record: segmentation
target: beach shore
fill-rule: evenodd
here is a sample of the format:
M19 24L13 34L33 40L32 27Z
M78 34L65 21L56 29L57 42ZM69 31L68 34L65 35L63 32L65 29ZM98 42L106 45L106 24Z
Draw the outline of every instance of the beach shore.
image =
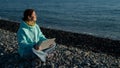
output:
M52 68L119 68L120 66L120 58L119 54L120 46L117 46L120 44L119 41L120 40L112 40L103 38L95 37L87 35L79 34L68 32L61 31L57 30L53 30L49 29L41 28L48 39L49 38L56 37L57 39L56 41L58 44L57 48L53 51L54 56L53 56L48 59L47 57L47 62L45 63L40 62L40 60L39 59L27 60L22 60L18 54L17 51L18 45L16 35L17 28L19 27L19 24L17 24L13 22L12 23L8 21L0 20L0 56L0 60L3 60L1 61L0 62L0 67L3 68L17 68L21 67L26 68L42 68L40 67L47 68L45 67ZM54 32L54 36L53 34Z

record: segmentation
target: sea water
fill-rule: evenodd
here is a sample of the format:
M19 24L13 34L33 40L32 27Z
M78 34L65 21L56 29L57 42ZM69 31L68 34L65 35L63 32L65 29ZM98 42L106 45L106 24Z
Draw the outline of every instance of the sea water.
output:
M101 37L105 37L115 39L120 40L120 0L0 0L0 18L3 19L11 20L20 22L22 18L23 14L23 11L28 8L32 8L36 10L37 16L37 22L40 26L48 28L56 29L73 32L78 33L88 34L97 36Z

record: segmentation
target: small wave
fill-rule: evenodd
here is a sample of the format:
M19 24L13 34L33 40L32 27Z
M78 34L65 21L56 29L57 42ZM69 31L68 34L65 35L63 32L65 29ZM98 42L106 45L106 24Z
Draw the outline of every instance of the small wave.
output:
M0 16L0 19L3 20L8 20L10 19L6 18Z
M19 21L12 20L8 18L2 17L0 15L0 20L12 21L13 22L17 22Z

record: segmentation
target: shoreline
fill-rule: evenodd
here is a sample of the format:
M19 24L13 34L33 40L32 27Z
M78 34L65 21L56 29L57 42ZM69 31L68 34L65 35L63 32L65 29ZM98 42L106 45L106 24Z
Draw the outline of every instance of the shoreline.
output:
M120 43L120 40L113 40L111 39L98 37L90 35L77 33L68 32L60 30L50 29L42 27L40 27L43 33L47 38L51 38L55 37L56 38L56 42L59 44L67 45L68 46L72 46L80 48L85 48L83 49L91 50L96 52L100 52L99 51L112 55L115 55L120 56L119 52L120 50L120 45L119 47ZM20 23L11 21L4 20L0 20L0 28L3 29L13 32L14 32L16 33L19 27Z

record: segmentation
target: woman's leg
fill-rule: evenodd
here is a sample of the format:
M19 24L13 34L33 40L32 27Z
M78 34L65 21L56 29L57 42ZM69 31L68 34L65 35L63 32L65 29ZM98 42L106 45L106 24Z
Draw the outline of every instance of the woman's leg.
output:
M31 48L30 50L26 50L26 53L24 53L23 58L25 59L29 59L30 60L31 59L38 58L33 52Z

